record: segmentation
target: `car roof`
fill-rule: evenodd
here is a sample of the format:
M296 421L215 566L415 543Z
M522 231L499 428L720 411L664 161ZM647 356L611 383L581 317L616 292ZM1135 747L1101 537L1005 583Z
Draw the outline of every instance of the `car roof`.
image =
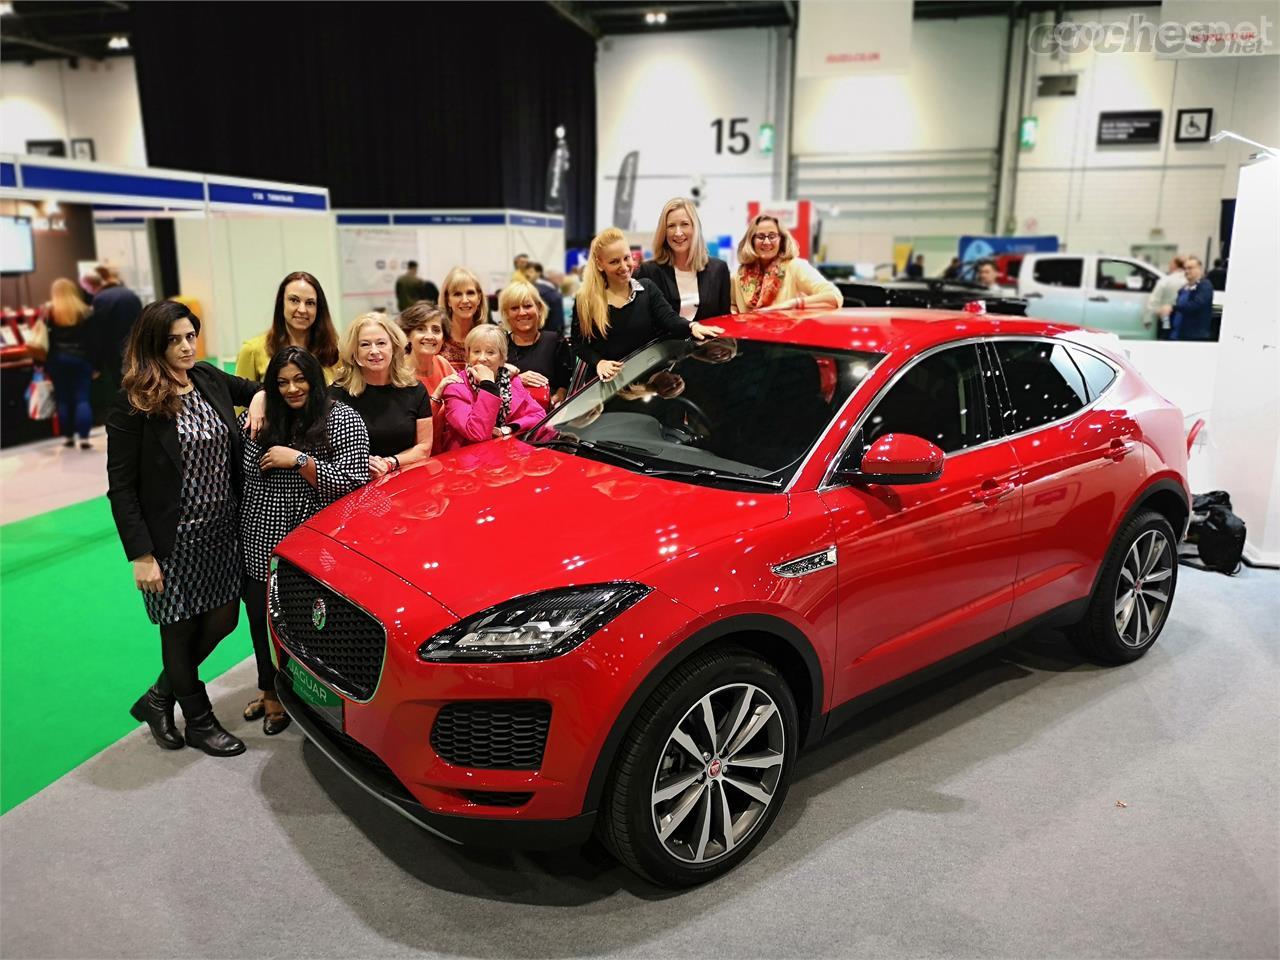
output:
M1055 336L1079 328L1032 319L994 314L974 314L953 310L889 308L847 308L820 312L812 310L737 314L709 320L709 324L725 328L723 336L779 343L790 343L826 349L867 351L886 354L900 350L915 353L941 343L973 337L1004 334Z

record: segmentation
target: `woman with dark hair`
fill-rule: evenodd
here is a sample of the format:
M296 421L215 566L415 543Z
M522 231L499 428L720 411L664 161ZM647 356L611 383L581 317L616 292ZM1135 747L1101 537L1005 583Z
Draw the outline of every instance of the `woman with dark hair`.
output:
M295 345L315 355L325 371L326 381L331 382L336 378L339 362L338 338L323 289L313 275L304 271L289 273L280 283L276 297L271 327L265 332L244 342L237 357L236 374L247 379L261 381L271 359L286 346Z
M275 692L275 669L271 657L266 616L266 591L271 552L289 532L324 507L369 481L369 438L363 420L354 410L329 398L320 361L301 347L289 346L277 353L266 368L266 417L258 437L244 439L240 527L245 573L243 597L257 663L259 695L244 710L245 720L262 718L265 735L279 734L290 722Z
M703 238L701 225L696 208L690 199L678 197L667 202L662 209L652 243L653 258L642 262L634 273L637 279L652 281L671 306L686 320L701 321L729 314L731 305L729 268L725 261L710 256Z
M459 380L452 365L443 355L442 350L446 341L444 312L433 303L419 300L400 313L396 320L408 341L406 350L417 378L427 390L431 402L436 405L431 408L432 449L439 450L443 439L444 417L435 415L441 412L443 387Z
M130 709L135 719L147 723L160 747L180 749L184 741L174 727L175 696L186 719L185 742L217 757L240 754L246 746L220 726L198 673L199 665L236 626L242 576L237 534L237 496L240 486L241 439L234 406L250 406L260 385L195 360L200 320L182 303L169 301L149 303L130 332L122 388L106 421L109 497L117 530L151 621L159 626L164 669L157 681Z

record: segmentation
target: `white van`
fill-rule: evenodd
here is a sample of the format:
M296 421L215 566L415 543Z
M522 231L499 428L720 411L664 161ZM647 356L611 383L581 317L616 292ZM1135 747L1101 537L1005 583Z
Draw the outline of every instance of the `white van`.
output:
M1090 254L1046 253L1025 255L1018 276L1018 296L1027 299L1027 316L1110 331L1123 339L1156 339L1156 326L1146 314L1147 300L1163 274L1148 264L1130 257Z

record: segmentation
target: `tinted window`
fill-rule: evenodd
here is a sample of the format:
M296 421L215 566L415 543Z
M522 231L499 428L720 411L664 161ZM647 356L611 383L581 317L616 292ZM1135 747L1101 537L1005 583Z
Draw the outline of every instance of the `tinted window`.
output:
M1090 402L1102 394L1115 378L1115 372L1112 367L1091 353L1083 350L1072 349L1068 351L1085 378Z
M999 340L992 343L1003 371L1010 402L1008 430L1018 432L1061 419L1082 408L1089 399L1084 377L1065 346L1045 342Z
M876 439L889 433L910 434L928 439L948 453L990 440L982 371L977 348L971 344L941 351L918 362L909 369L877 404L865 422L851 452L857 462Z
M1034 271L1034 278L1035 282L1046 285L1080 288L1083 268L1081 259L1077 257L1069 258L1052 258L1036 260Z
M1122 261L1102 259L1098 261L1097 275L1095 285L1097 289L1136 292L1150 292L1154 289L1156 281L1155 275L1135 265Z

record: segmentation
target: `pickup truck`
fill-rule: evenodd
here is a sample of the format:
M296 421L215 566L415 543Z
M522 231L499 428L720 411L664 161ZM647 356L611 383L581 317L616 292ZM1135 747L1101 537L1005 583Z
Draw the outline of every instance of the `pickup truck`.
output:
M1109 331L1124 339L1156 339L1156 326L1146 309L1147 300L1163 274L1148 264L1130 257L1092 254L1043 253L1024 255L1017 279L1018 296L1027 300L1027 316Z

